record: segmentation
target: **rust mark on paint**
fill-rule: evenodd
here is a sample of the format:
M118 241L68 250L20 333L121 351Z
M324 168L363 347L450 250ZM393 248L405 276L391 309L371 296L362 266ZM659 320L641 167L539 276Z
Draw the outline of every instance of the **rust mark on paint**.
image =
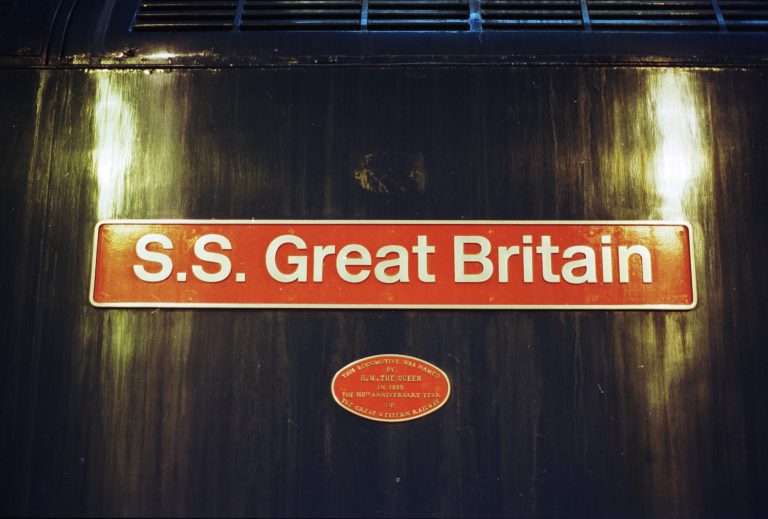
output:
M423 192L426 184L426 177L424 157L421 153L411 154L396 152L371 152L363 156L358 167L353 172L354 178L362 189L373 193L386 194L413 192Z

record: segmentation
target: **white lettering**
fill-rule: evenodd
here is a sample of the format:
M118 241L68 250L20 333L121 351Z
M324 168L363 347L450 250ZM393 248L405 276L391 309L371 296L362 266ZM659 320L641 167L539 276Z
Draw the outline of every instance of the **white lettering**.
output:
M560 276L553 273L552 270L552 254L555 254L559 252L559 247L551 245L551 236L545 235L541 237L540 246L536 247L536 252L542 256L542 272L544 281L551 283L556 283L560 282Z
M601 247L602 267L602 281L605 283L612 283L613 279L613 274L612 251L611 247L609 246L611 242L611 235L606 235L601 237L601 243L604 245Z
M640 245L628 246L619 246L618 250L619 262L619 283L629 283L629 262L632 255L636 255L641 259L642 275L642 281L647 284L652 282L652 272L650 251L644 246Z
M412 247L412 252L417 255L418 277L420 281L434 283L436 277L428 272L428 259L427 255L435 253L435 247L428 245L426 235L419 235L417 239L417 245Z
M396 258L384 260L378 263L375 268L375 276L378 281L389 284L399 282L409 282L409 278L408 251L404 247L395 245L381 247L376 254L376 258L385 258L392 253L398 256ZM397 269L396 274L388 274L387 269Z
M213 243L219 245L222 250L231 250L232 246L230 242L226 237L216 234L209 234L203 236L196 240L194 247L194 251L197 258L203 261L220 265L218 272L210 273L206 272L201 265L192 265L192 273L201 281L214 283L223 281L228 277L231 271L231 262L227 256L222 254L208 251L204 248L209 244Z
M526 283L533 283L533 248L529 245L533 243L531 235L524 235L522 239L523 243L529 246L523 246L523 281Z
M568 259L572 258L577 254L583 255L583 259L576 259L565 263L562 269L562 275L566 282L573 284L596 283L597 279L595 259L595 252L591 247L585 246L573 246L566 249L563 254L564 258ZM583 274L576 274L575 271L582 268L586 270Z
M313 282L323 282L324 260L326 256L335 254L335 246L315 246L314 249L313 274Z
M148 272L143 265L134 265L133 268L135 274L143 281L154 283L163 281L171 275L173 266L171 258L164 253L150 251L148 248L151 243L158 243L166 250L174 249L171 241L167 236L160 234L148 234L141 237L136 244L135 251L140 260L161 264L160 270L156 273Z
M489 240L481 236L454 236L454 278L457 283L474 283L487 281L493 275L493 264L487 257L491 251L491 245ZM465 263L479 263L482 269L480 273L472 274L465 273ZM480 245L480 252L476 254L467 254L464 247L468 244Z
M299 237L291 235L281 235L276 238L269 244L266 254L266 267L271 277L277 281L284 283L288 283L296 281L303 282L307 282L307 258L303 256L289 256L287 262L290 265L295 265L296 267L292 272L286 273L280 270L276 263L276 256L279 249L284 245L293 245L299 250L305 250L307 246L305 242Z
M499 282L509 282L509 258L514 255L518 255L520 251L519 246L512 246L508 247L499 247L498 250L499 274Z
M356 274L350 273L347 268L350 266L371 266L371 257L369 251L361 245L357 244L350 244L343 247L339 252L336 263L339 276L345 281L352 283L360 283L366 280L370 274L370 270L366 269L362 269ZM360 257L350 257L351 253Z

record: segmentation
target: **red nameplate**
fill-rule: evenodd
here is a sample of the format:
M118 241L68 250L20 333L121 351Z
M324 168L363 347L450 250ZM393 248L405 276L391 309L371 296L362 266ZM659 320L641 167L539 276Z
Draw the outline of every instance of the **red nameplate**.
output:
M697 304L690 225L670 222L432 221L125 221L100 222L96 228L91 300L95 306L118 307L386 308L657 309L691 309Z

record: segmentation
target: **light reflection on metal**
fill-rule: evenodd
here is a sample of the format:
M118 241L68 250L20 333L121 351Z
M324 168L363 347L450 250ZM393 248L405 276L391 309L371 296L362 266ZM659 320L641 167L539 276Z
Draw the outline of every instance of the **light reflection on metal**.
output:
M147 472L143 470L148 460L157 465L158 487L170 488L180 472L187 473L188 459L184 450L144 445L134 430L138 417L158 412L164 414L157 438L158 445L185 445L187 432L193 429L190 423L193 390L189 385L187 366L194 327L192 313L163 314L119 312L89 313L85 307L79 307L81 330L74 337L99 337L98 385L100 434L89 448L98 453L101 472L97 484L108 496L123 496L126 488L140 488ZM179 74L133 71L96 70L89 73L93 89L91 123L94 144L91 152L92 174L97 186L95 204L98 220L159 213L182 218L189 195L184 191L186 183L181 175L188 169L185 159L185 142L189 104L178 85ZM142 509L130 507L118 498L103 509L106 515L138 515ZM91 359L95 351L83 346L79 357ZM159 379L163 381L163 392L152 392ZM135 398L142 393L147 398Z
M135 113L123 98L120 91L115 85L119 85L108 71L95 72L96 86L96 95L93 112L94 146L92 153L93 168L98 186L98 220L113 217L120 213L125 199L126 173L130 167L133 157L133 144L136 139Z
M176 53L169 51L158 51L147 55L147 59L154 60L171 59L176 57Z
M701 174L708 160L709 150L703 139L699 113L699 106L689 72L675 69L666 69L648 79L650 83L648 95L655 125L656 146L653 161L653 175L660 204L658 210L662 219L669 220L686 219L687 215L684 208L684 201L692 184Z
M696 475L691 473L687 482L678 477L696 461L686 446L695 444L699 433L696 424L701 414L706 415L708 403L707 386L702 370L710 361L709 341L705 324L693 312L685 315L666 313L643 315L632 321L625 352L630 370L626 377L633 390L633 400L645 409L643 438L648 457L653 460L647 484L655 481L653 500L654 509L672 510L675 504L695 499L692 492ZM665 220L686 220L692 225L694 236L694 261L708 256L703 248L713 246L712 236L702 237L702 217L706 210L701 204L712 185L712 151L708 141L705 115L707 108L701 95L702 83L690 71L668 68L649 73L638 100L638 108L649 116L636 121L637 142L642 142L645 135L653 136L654 150L647 167L643 171L646 181L644 186L648 200L654 200L648 216ZM713 304L711 292L699 285L700 299L705 307Z

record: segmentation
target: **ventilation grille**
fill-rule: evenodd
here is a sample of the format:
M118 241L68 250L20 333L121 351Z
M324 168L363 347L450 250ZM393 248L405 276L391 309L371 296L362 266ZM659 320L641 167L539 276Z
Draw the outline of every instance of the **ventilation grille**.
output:
M727 29L731 31L768 31L768 0L750 1L732 1L720 0L720 6Z
M307 30L340 31L498 31L503 30L566 29L604 31L711 31L721 29L732 31L768 31L768 0L481 0L450 0L141 0L132 27L134 31L286 31ZM12 4L14 0L0 0L0 31Z
M589 14L592 26L596 30L602 29L617 30L717 30L718 26L716 17L711 0L653 0L637 1L615 0L588 0Z
M368 30L436 31L434 30L465 31L469 29L469 8L467 0L442 1L428 0L368 0Z
M545 28L550 29L573 29L582 27L582 16L579 0L549 1L517 0L486 0L481 3L481 11L484 30L527 29Z
M215 30L232 30L235 25L235 20L238 4L238 0L145 0L140 3L134 22L133 29L139 31L173 31L196 30L208 31Z
M246 30L359 30L361 25L361 0L256 0L254 1L245 1L241 19L240 28Z

